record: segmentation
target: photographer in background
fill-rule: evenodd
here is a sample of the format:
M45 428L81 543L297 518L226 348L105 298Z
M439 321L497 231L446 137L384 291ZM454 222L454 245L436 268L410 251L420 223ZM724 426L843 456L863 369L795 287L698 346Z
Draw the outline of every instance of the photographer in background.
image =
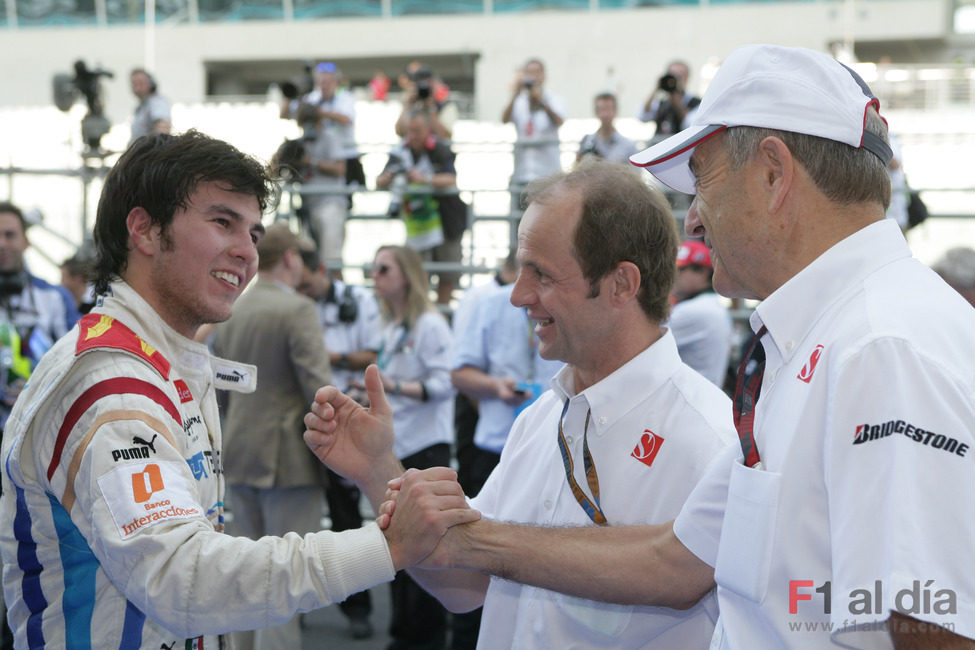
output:
M0 207L0 350L2 357L0 383L4 391L0 403L0 432L5 424L11 408L30 372L44 353L75 324L80 317L73 298L64 287L56 286L30 274L24 263L23 256L29 244L26 234L27 223L20 208L9 202L1 202Z
M445 99L449 91L443 83L434 73L430 67L414 62L407 71L407 82L405 87L401 113L396 122L395 131L398 136L405 137L408 117L412 111L425 110L430 117L431 130L436 137L446 140L452 139L452 127L458 116L458 110L456 104Z
M624 164L631 169L636 169L629 165L629 157L637 152L636 144L631 140L623 136L615 129L614 122L617 112L617 100L615 95L607 91L596 96L594 100L594 112L600 123L599 129L594 133L585 136L582 140L576 158L576 163L580 162L587 156L594 156L613 163Z
M346 89L340 88L341 72L334 62L321 62L316 65L314 70L315 88L299 99L286 99L282 102L280 113L281 119L295 119L303 128L305 140L315 140L322 129L332 129L338 141L341 155L345 162L344 179L348 187L365 186L365 179L354 134L355 102L353 95ZM316 115L311 115L303 105L314 107ZM352 206L351 194L346 199L348 209Z
M687 62L676 60L670 63L666 73L659 79L657 87L644 104L638 116L641 121L646 122L655 121L656 127L653 142L676 133L685 128L687 117L701 102L700 98L686 92L686 88L690 71Z
M402 213L406 228L406 245L419 253L424 261L459 263L462 258L461 239L467 226L467 206L456 193L455 155L448 143L433 134L431 114L423 110L411 111L407 119L406 134L402 143L392 150L385 168L376 179L376 189L390 189L391 197L389 216L394 217ZM437 271L437 304L448 305L459 277L459 272Z
M559 96L545 89L545 71L543 63L537 59L530 59L518 72L512 86L512 97L502 114L502 123L513 123L518 134L514 147L514 170L510 184L513 213L520 213L520 197L522 189L530 181L556 173L561 170L560 149L558 130L564 121L566 113L566 102Z
M346 174L348 161L343 157L342 132L335 124L321 117L321 112L311 104L303 102L298 105L295 118L303 125L306 135L302 140L289 140L284 142L272 158L271 167L277 177L301 182L301 206L297 211L298 216L308 227L317 245L321 259L341 273L346 222L349 212L346 189Z

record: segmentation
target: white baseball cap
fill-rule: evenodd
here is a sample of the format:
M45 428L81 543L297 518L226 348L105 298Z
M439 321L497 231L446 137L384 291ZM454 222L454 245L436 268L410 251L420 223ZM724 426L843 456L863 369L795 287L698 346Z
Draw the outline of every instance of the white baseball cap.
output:
M764 45L748 45L735 50L721 66L692 117L690 127L630 157L631 163L646 169L669 188L688 194L695 194L695 179L687 164L697 145L731 126L750 126L813 135L871 151L887 164L892 156L891 148L881 137L864 129L867 108L874 106L879 112L879 102L862 79L851 69L825 54L806 49Z

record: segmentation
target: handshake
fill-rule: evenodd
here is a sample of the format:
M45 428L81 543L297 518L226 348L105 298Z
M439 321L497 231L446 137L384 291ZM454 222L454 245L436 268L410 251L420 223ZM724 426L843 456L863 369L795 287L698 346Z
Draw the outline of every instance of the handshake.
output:
M384 532L396 567L401 568L412 566L435 569L451 568L451 544L459 541L455 535L447 535L457 526L480 520L480 512L469 508L454 471L445 467L435 467L425 470L409 469L403 475L388 482L385 499L378 509L377 523Z
M450 566L451 546L445 535L454 527L480 520L480 513L470 508L454 471L445 467L405 471L393 452L393 424L392 411L386 398L378 368L374 364L366 370L365 385L371 407L366 408L331 385L318 389L310 412L305 415L305 442L320 461L342 476L357 483L366 495L378 516L377 521L386 538L394 567L398 570L420 565L429 568L446 568Z

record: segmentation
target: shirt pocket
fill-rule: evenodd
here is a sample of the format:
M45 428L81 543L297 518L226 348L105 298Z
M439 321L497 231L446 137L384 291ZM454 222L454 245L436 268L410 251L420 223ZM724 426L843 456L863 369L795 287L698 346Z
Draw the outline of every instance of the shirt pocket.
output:
M764 599L768 586L780 490L781 474L747 467L736 462L732 469L715 570L715 579L718 585L757 603Z
M585 630L589 634L599 638L607 640L615 638L622 634L629 624L634 608L633 606L603 603L557 593L553 595L561 614Z

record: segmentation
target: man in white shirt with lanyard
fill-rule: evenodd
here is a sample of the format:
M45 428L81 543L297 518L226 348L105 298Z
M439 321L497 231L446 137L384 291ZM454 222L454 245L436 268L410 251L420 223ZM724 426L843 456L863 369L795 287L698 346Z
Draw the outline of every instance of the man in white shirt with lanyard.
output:
M720 614L712 648L975 648L975 585L967 558L973 536L975 383L975 311L933 273L913 258L896 224L883 218L890 191L885 167L891 155L876 100L858 75L826 55L804 49L752 45L732 52L714 79L691 126L632 159L673 188L696 195L685 222L686 234L703 238L711 250L716 289L724 295L762 299L751 320L768 358L765 368L739 380L735 417L741 443L716 459L674 523L651 527L541 528L484 522L450 530L426 564L468 568L581 596L616 602L686 605L717 586ZM406 507L421 476L407 476L394 508Z
M519 228L518 258L522 268L510 296L513 305L528 308L542 357L567 362L547 391L515 421L497 466L471 505L493 520L545 526L566 525L586 528L633 524L660 524L673 518L712 459L734 442L728 397L680 360L673 337L661 324L668 312L668 296L676 270L677 232L666 200L627 170L606 162L590 161L567 175L557 175L528 187L529 206ZM716 615L712 594L683 611L657 607L606 604L492 578L473 571L414 571L410 574L455 612L484 606L478 648L626 647L659 648L707 648ZM379 481L374 468L387 466L392 438L386 417L389 407L371 373L372 419L331 388L321 390L315 400L328 400L361 422L377 423L375 455L348 453L309 430L305 439L333 468L367 484ZM370 479L354 469L363 456L370 458ZM357 429L351 426L339 432L340 437ZM365 443L369 435L348 436Z

